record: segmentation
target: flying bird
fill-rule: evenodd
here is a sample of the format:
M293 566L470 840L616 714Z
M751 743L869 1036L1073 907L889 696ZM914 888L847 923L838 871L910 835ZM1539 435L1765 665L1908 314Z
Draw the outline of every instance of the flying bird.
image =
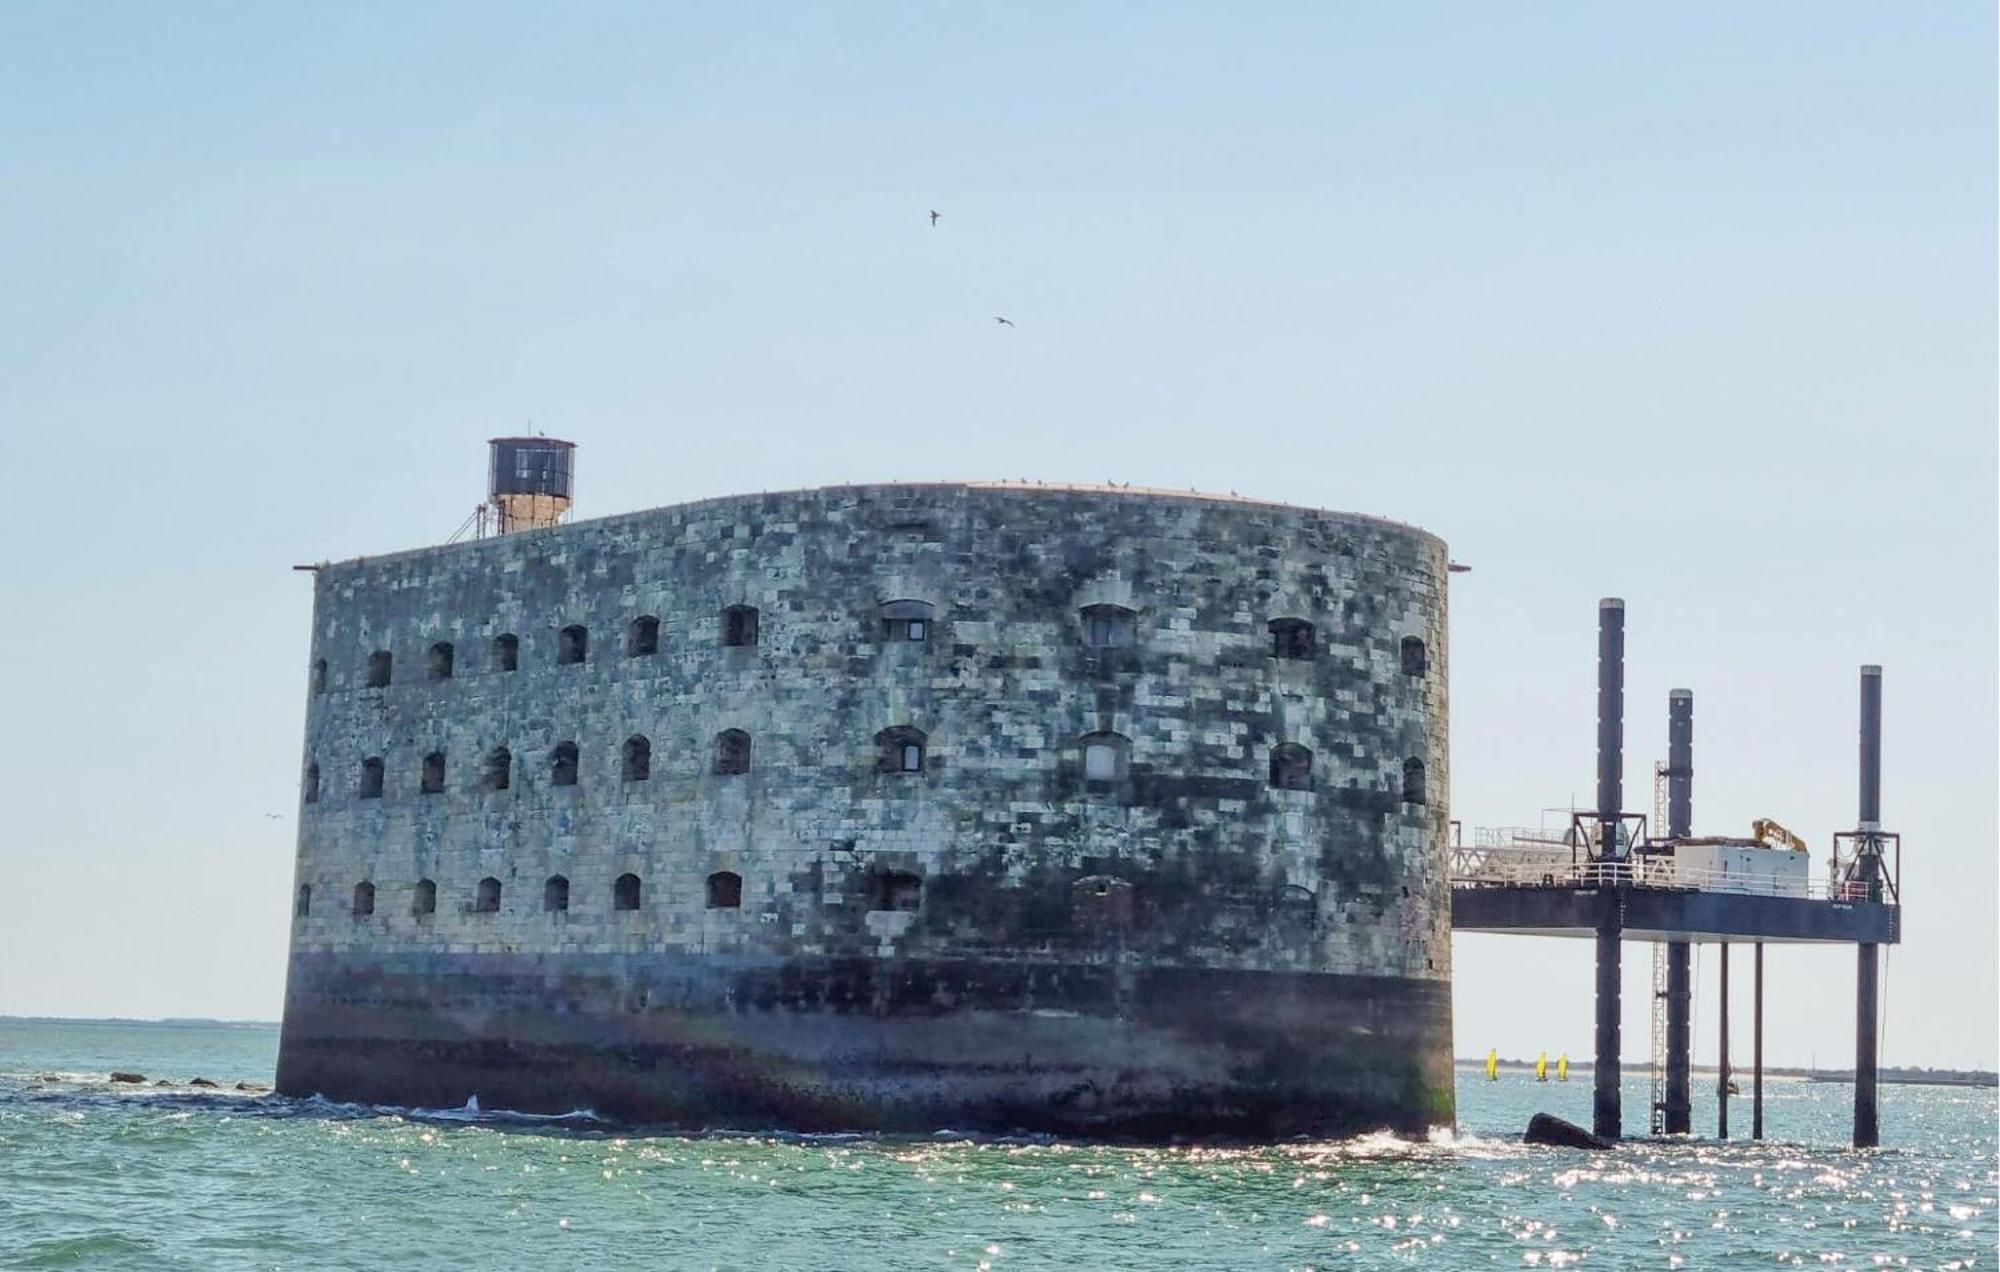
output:
M1010 320L1002 316L995 316L995 322L998 324L1012 327L1016 325Z
M934 209L929 211L929 218L933 229L940 218L940 213Z

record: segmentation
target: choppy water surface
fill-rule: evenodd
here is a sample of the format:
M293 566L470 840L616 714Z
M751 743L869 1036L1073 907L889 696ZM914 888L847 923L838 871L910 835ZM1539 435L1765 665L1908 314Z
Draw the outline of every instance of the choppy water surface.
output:
M1883 1087L1884 1149L1847 1151L1850 1088L1790 1082L1767 1084L1767 1142L1632 1143L1610 1155L1526 1148L1513 1141L1536 1109L1588 1122L1589 1085L1460 1074L1460 1134L1417 1146L1382 1137L1253 1148L1128 1149L1044 1143L618 1134L579 1118L553 1123L466 1112L400 1113L231 1091L234 1081L269 1082L277 1040L273 1027L0 1022L0 1262L11 1266L270 1267L321 1266L875 1268L1311 1267L1995 1267L1996 1097L1991 1089ZM109 1085L112 1068L182 1081L200 1074L226 1089ZM1626 1087L1627 1125L1642 1126L1648 1091L1642 1079ZM1733 1124L1747 1132L1748 1100L1732 1106ZM1696 1109L1697 1125L1713 1127L1713 1103Z

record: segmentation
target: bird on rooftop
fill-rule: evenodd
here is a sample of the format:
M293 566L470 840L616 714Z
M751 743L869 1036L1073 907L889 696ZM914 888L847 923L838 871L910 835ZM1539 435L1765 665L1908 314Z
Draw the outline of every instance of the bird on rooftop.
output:
M1016 325L1010 320L1002 316L995 316L995 322L998 324L1012 327Z
M940 218L940 213L934 209L929 211L929 218L933 229Z

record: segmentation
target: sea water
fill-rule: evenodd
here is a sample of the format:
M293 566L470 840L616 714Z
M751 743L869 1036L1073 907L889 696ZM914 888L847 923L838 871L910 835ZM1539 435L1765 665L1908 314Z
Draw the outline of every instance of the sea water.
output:
M495 1110L393 1110L287 1099L233 1086L271 1081L277 1037L274 1026L0 1021L0 1265L29 1267L894 1268L1769 1268L1995 1268L1996 1092L1977 1088L1883 1086L1881 1150L1849 1150L1850 1086L1766 1080L1766 1141L1750 1143L1748 1095L1731 1103L1732 1140L1631 1141L1608 1155L1522 1146L1518 1133L1538 1109L1588 1124L1590 1082L1460 1072L1457 1131L1415 1145L1386 1136L1248 1147L1139 1148L965 1138L800 1137L761 1132L692 1136L633 1133L589 1118L531 1119ZM1650 1091L1642 1072L1623 1088L1627 1128L1643 1133ZM1712 1079L1697 1098L1696 1126L1714 1130ZM112 1069L145 1073L146 1085L110 1084Z

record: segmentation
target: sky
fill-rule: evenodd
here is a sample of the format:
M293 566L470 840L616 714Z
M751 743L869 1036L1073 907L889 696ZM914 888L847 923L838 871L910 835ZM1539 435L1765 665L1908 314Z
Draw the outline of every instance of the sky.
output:
M1696 693L1696 831L1737 835L1766 815L1824 845L1855 821L1856 668L1885 665L1884 822L1903 835L1904 941L1886 960L1885 1064L1996 1065L1995 13L1982 3L870 5L48 4L0 7L0 402L16 527L0 563L1 1014L277 1017L281 1010L311 594L296 564L442 542L481 498L486 437L533 428L578 441L578 514L602 515L722 494L856 481L995 477L1192 487L1393 517L1439 533L1467 565L1451 590L1452 815L1468 826L1523 824L1592 796L1597 599L1628 602L1628 805L1648 809L1670 687ZM1464 935L1455 939L1456 1051L1588 1055L1593 1021L1588 942ZM1853 950L1775 946L1768 954L1767 1061L1852 1064ZM1625 1056L1647 1055L1648 948L1626 950ZM1715 957L1700 958L1695 1055L1714 1057ZM1735 1036L1747 1047L1748 957L1737 960Z

